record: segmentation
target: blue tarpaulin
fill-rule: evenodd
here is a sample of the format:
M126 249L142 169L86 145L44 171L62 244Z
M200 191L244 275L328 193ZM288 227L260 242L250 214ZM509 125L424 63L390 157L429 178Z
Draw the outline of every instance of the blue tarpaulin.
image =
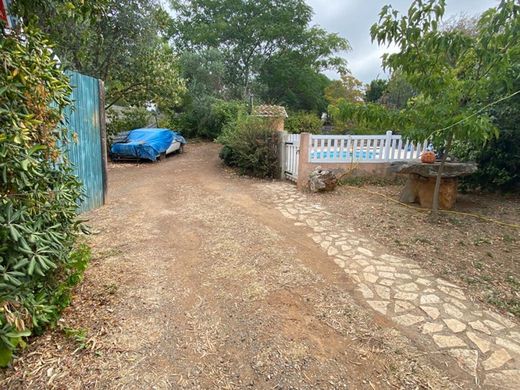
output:
M169 148L173 141L177 141L183 144L187 144L184 138L174 131L167 129L157 129L136 129L129 132L124 142L119 142L112 145L111 150L112 155L119 157L146 159L153 161L155 161L160 154L165 152Z

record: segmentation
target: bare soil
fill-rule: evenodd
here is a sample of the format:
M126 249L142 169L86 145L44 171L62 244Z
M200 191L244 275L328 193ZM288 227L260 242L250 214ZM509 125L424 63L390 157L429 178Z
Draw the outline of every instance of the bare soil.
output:
M459 194L453 213L441 213L439 220L433 222L429 212L416 208L411 208L397 202L402 187L401 183L394 184L384 181L371 180L359 181L354 185L344 185L335 192L318 197L328 207L346 218L364 234L380 242L396 255L401 255L416 260L426 269L464 288L470 297L487 305L500 312L510 314L520 321L520 228L498 224L488 219L513 225L520 226L520 195L504 194Z
M0 377L0 388L21 389L143 389L232 389L237 388L274 389L300 389L471 388L470 378L429 342L411 335L368 309L355 293L347 276L307 235L307 228L296 226L276 210L262 186L264 182L237 176L223 167L218 159L218 144L188 145L185 154L174 156L156 164L121 164L110 167L108 205L86 215L95 234L87 238L93 249L94 258L83 282L76 291L74 300L55 329L35 338ZM378 230L393 229L393 236L402 239L400 220L389 219L397 211L386 213L387 202L344 187L338 194L324 197L332 204L344 199L347 218L356 218L360 227L375 235ZM493 259L506 260L502 250L493 252ZM381 235L381 240L397 248L395 243ZM356 209L352 207L352 193L357 197ZM361 213L371 214L375 220L368 221ZM418 237L432 238L424 231ZM407 211L413 221L418 215Z

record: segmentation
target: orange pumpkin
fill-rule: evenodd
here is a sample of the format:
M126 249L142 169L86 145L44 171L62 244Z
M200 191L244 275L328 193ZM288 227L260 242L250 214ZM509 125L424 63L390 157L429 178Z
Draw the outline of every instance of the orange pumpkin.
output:
M420 157L422 163L434 163L436 160L436 156L434 152L432 151L426 151L422 153Z

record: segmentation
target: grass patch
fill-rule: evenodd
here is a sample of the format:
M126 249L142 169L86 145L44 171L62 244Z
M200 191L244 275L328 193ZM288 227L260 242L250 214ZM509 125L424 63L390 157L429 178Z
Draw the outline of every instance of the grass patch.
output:
M77 344L78 344L78 349L83 349L86 347L87 335L87 330L86 330L82 328L78 328L66 327L66 326L62 328L62 331L66 337L72 340Z
M520 299L516 298L503 298L494 294L490 294L488 298L488 302L500 308L509 312L518 317L520 317Z

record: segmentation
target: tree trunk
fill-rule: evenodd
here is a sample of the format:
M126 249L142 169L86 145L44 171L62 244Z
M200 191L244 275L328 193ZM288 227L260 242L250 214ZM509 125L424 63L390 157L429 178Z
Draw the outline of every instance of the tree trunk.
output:
M436 180L433 197L432 206L432 216L434 219L438 217L439 203L439 198L442 175L448 154L451 148L453 138L453 134L450 134L447 141L446 147L445 147L441 161L437 175Z

